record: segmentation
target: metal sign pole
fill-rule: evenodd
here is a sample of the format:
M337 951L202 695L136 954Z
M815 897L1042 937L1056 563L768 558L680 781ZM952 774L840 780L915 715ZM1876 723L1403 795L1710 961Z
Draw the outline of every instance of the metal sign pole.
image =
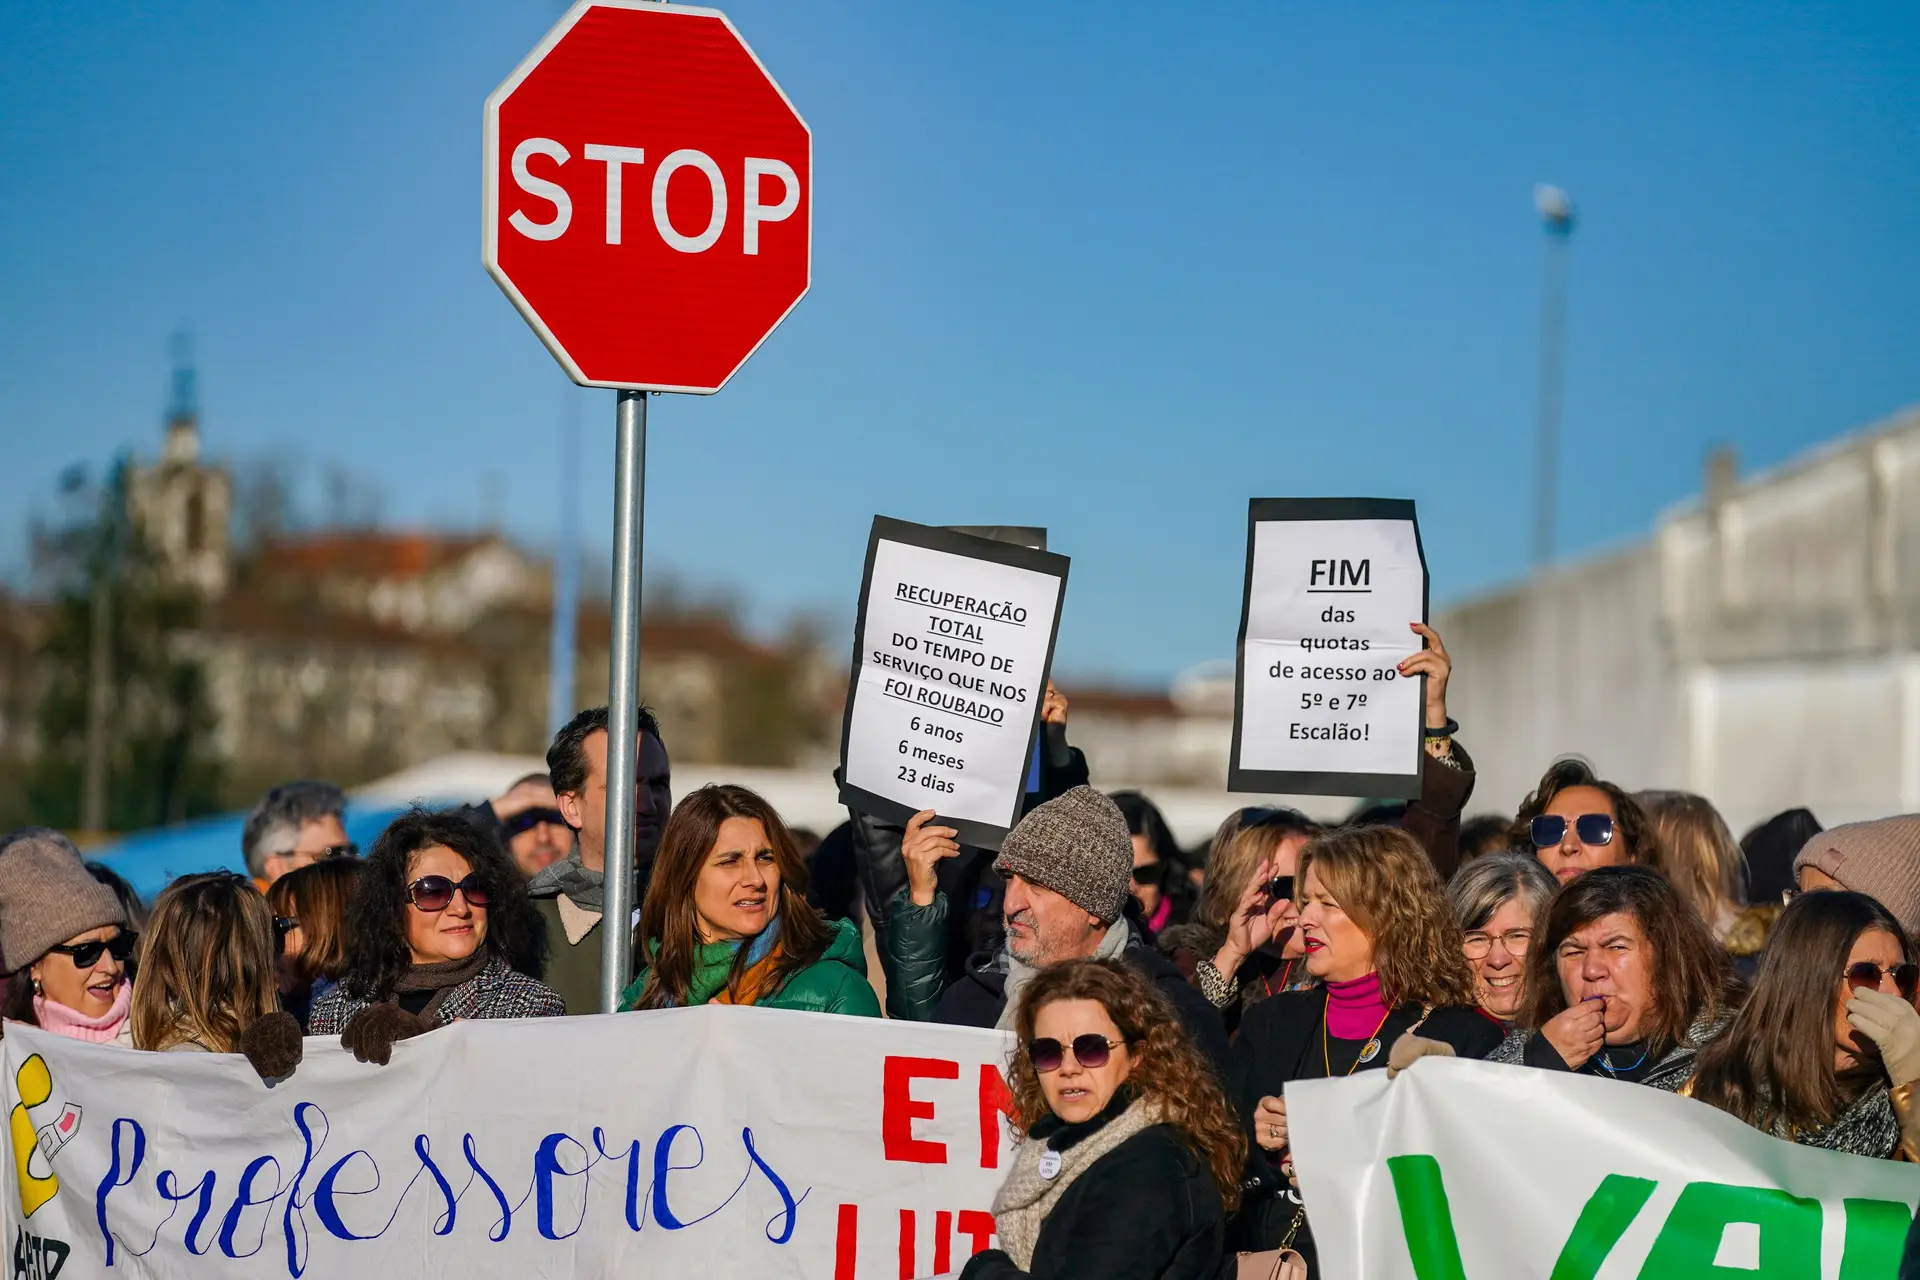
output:
M632 971L632 915L635 893L635 803L636 797L640 613L647 391L622 390L617 393L615 514L605 832L605 875L602 929L601 1012L614 1013Z

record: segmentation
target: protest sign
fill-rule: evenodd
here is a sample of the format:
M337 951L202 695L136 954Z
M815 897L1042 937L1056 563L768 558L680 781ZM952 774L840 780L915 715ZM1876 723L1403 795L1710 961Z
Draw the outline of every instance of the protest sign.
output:
M1422 737L1422 680L1399 678L1396 664L1423 646L1408 624L1426 621L1428 579L1412 501L1379 499L1255 499L1250 503L1247 569L1238 652L1229 791L1411 798L1418 795Z
M7 1024L2 1050L13 1140L0 1219L18 1276L252 1277L703 1276L715 1280L882 1280L954 1270L991 1241L991 1202L1010 1158L1003 1070L1012 1042L1005 1033L753 1008L713 1007L527 1022L465 1021L398 1045L388 1067L360 1064L330 1040L310 1039L295 1075L269 1089L240 1056L142 1053Z
M1567 1073L1429 1057L1393 1081L1374 1071L1347 1079L1291 1083L1285 1090L1293 1150L1321 1264L1315 1280L1594 1280L1595 1276L1666 1280L1737 1276L1848 1280L1894 1276L1920 1187L1920 1168L1803 1147L1766 1136L1718 1110L1656 1089Z
M902 824L923 809L933 809L971 845L995 850L1017 817L1036 735L1069 564L1068 558L1027 547L876 516L871 532L859 607L843 737L840 798L851 808Z

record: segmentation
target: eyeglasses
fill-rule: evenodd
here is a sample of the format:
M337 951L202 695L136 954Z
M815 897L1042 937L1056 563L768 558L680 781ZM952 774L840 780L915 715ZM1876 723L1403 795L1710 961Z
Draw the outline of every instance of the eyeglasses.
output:
M131 932L123 931L108 940L95 940L74 944L58 944L47 949L52 952L58 952L70 957L76 967L80 969L89 969L98 963L103 953L110 953L116 961L124 963L132 956L139 935Z
M1165 873L1165 864L1157 861L1148 863L1135 864L1132 869L1132 879L1136 884L1149 885L1161 883Z
M350 842L329 845L308 853L297 849L286 851L278 855L287 859L305 859L316 862L338 857L350 858L357 857L359 853L358 843Z
M275 916L272 921L276 942L283 943L287 935L293 930L299 927L300 923L297 917L289 917Z
M1265 890L1270 903L1293 899L1295 892L1295 878L1289 874L1274 877L1266 883Z
M1464 953L1467 958L1476 960L1486 958L1490 953L1494 942L1498 940L1512 956L1517 958L1525 956L1530 945L1532 929L1515 929L1496 935L1475 931L1467 933L1464 940Z
M1860 962L1848 966L1843 975L1850 989L1855 991L1869 988L1878 989L1886 976L1892 977L1901 997L1911 1001L1920 987L1920 965L1909 963L1884 968L1872 962Z
M1610 845L1614 837L1615 829L1614 818L1605 814L1582 814L1573 820L1575 834L1581 843L1590 846ZM1532 842L1538 848L1548 848L1561 844L1567 832L1567 818L1559 815L1541 815L1533 818L1530 825Z
M457 883L444 876L428 875L411 882L407 887L407 900L418 909L429 913L443 911L451 905L456 890L464 895L469 906L483 909L489 905L490 894L484 881L477 874L471 873Z
M516 836L542 824L561 826L566 826L564 817L557 809L547 808L537 808L524 811L506 820L504 824L508 836Z
M1110 1059L1110 1050L1124 1044L1124 1040L1110 1041L1095 1032L1076 1037L1071 1043L1071 1052L1079 1066L1090 1069L1097 1069L1106 1065ZM1036 1072L1046 1074L1061 1068L1067 1048L1056 1038L1039 1038L1028 1042L1026 1053Z

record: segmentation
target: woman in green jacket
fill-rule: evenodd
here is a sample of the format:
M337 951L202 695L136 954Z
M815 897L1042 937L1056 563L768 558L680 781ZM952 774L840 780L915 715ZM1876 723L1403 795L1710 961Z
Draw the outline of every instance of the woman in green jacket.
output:
M733 1004L879 1017L880 1006L867 978L860 930L848 921L830 921L806 902L806 865L788 829L772 806L751 790L733 785L710 785L687 795L675 808L663 832L640 922L647 967L623 994L623 1009L656 1009L702 1004Z

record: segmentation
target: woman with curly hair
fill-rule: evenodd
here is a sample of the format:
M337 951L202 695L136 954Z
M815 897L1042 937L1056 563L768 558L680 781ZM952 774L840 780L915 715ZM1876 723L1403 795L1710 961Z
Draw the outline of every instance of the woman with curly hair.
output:
M623 1009L653 1009L718 1003L879 1017L879 1002L865 975L865 955L859 929L849 920L830 920L806 901L807 869L791 831L769 803L748 788L722 784L701 787L681 800L665 826L640 922L645 968L623 994Z
M1523 801L1510 832L1511 847L1532 850L1562 884L1598 867L1632 864L1660 864L1658 837L1642 806L1623 788L1597 777L1590 764L1573 756L1555 761L1544 774L1537 789Z
M1019 1043L1009 1071L1016 1125L1023 1135L993 1208L1000 1248L976 1254L961 1271L961 1280L1059 1280L1086 1275L1109 1280L1213 1280L1225 1259L1224 1218L1238 1201L1245 1140L1210 1067L1196 1050L1166 998L1130 966L1112 960L1075 960L1044 968L1027 984L1015 1013Z
M537 920L520 876L496 832L455 811L413 810L396 819L376 840L361 869L347 915L347 970L340 983L312 1003L309 1034L340 1034L342 1045L363 1061L388 1063L393 1043L456 1020L562 1016L566 1009L556 992L512 969L511 958L528 955Z
M1435 1051L1482 1058L1501 1042L1501 1030L1477 1010L1474 979L1463 951L1463 937L1432 862L1417 839L1399 828L1368 826L1316 835L1302 850L1295 884L1306 967L1323 984L1313 990L1279 993L1246 1011L1230 1062L1230 1092L1263 1158L1251 1168L1269 1194L1278 1188L1272 1167L1291 1177L1285 1086L1297 1080L1336 1077L1389 1066L1387 1048L1410 1031L1446 1047ZM1287 1241L1311 1259L1311 1242L1304 1228L1304 1211L1281 1196L1242 1214L1251 1246L1268 1249Z

